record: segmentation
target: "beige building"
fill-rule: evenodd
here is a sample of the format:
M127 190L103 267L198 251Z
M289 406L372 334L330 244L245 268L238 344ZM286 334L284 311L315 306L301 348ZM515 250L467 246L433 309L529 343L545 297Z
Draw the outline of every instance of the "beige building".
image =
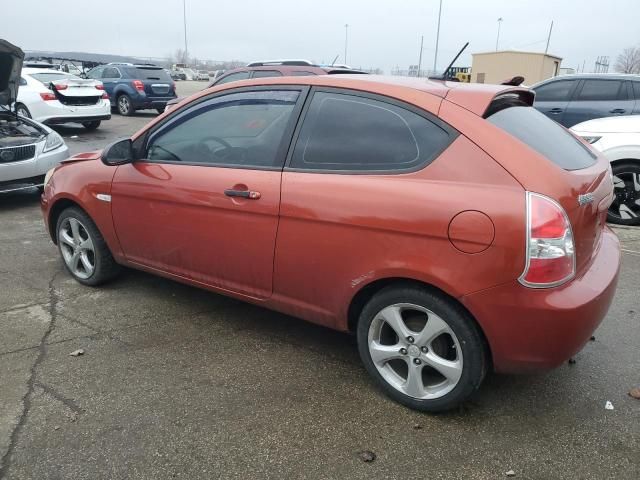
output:
M542 80L558 75L562 58L542 53L515 51L498 51L472 54L472 72L471 81L479 83L500 83L515 76L524 76L524 85L532 85Z

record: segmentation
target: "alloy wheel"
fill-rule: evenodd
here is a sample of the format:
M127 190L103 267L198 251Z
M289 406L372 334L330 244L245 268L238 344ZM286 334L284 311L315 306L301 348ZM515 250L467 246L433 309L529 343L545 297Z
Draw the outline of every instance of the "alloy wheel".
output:
M632 172L618 172L613 176L614 184L614 198L609 210L610 214L623 220L630 220L640 218L640 173Z
M118 108L120 113L124 115L128 114L130 109L130 102L128 98L124 95L123 95L118 98Z
M401 393L417 399L434 399L443 397L454 389L460 380L463 369L462 349L454 332L443 319L430 310L415 304L401 303L385 307L375 316L369 328L368 337L368 347L370 356L377 370L386 382Z
M95 272L95 250L93 242L85 226L77 219L72 217L68 217L61 223L58 235L58 239L60 246L60 250L66 265L73 275L81 279L88 279Z

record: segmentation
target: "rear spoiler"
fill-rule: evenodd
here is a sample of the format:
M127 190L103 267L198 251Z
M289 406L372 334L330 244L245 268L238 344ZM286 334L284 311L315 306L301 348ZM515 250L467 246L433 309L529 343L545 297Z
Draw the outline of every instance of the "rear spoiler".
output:
M514 106L527 106L532 107L535 95L535 94L532 90L526 89L515 89L515 88L497 94L492 100L483 114L483 118L487 118L501 110Z

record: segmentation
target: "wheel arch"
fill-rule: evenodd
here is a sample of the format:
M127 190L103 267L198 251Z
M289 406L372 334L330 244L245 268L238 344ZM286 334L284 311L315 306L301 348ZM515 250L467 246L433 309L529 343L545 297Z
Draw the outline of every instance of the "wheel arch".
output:
M58 199L51 207L49 211L48 224L49 234L54 244L57 244L56 226L61 213L66 209L72 207L78 208L90 217L89 213L76 201L66 197Z
M483 328L472 313L460 302L456 298L440 288L430 283L424 281L411 278L401 277L388 277L374 280L360 288L353 297L349 305L347 312L347 326L350 333L356 333L360 315L363 309L372 297L383 289L392 286L399 286L406 285L413 286L436 293L450 301L466 314L475 324L481 336L487 353L487 357L490 363L490 369L492 369L493 359L491 347Z

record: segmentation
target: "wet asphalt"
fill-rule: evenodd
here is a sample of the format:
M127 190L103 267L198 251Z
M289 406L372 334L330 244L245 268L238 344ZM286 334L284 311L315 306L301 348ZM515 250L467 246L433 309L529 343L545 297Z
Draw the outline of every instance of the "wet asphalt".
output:
M70 279L43 227L36 192L0 195L0 479L306 478L311 479L505 478L510 469L520 479L640 479L640 402L626 393L640 383L640 229L616 229L624 247L621 277L615 300L605 321L575 361L547 374L531 376L489 376L481 390L461 409L448 414L433 416L413 412L387 399L375 387L360 364L354 338L240 302L129 269L105 288L87 288ZM129 119L115 115L92 134L75 127L58 127L73 153L102 147L113 139L131 134L155 116L155 112L141 112ZM180 82L179 89L192 91L203 84ZM83 356L68 355L83 348ZM615 409L604 409L609 400Z

